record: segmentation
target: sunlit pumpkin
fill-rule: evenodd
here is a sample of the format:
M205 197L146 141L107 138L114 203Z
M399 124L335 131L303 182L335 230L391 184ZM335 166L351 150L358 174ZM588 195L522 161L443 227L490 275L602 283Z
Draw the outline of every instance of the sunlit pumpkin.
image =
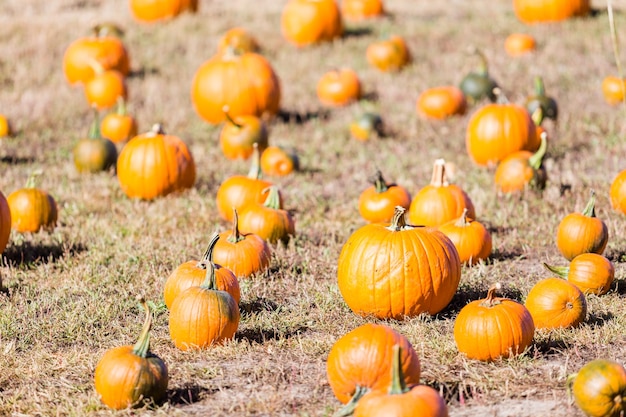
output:
M344 106L352 102L360 99L362 93L360 80L356 72L348 67L336 70L332 70L324 74L319 80L317 84L317 95L320 102L326 106L335 107Z
M404 38L395 35L390 36L386 39L379 40L369 44L366 50L366 59L371 66L381 71L386 72L398 71L410 62L411 56Z
M226 116L226 120L220 132L219 139L223 155L232 160L239 159L247 159L253 154L255 142L258 145L259 152L263 152L268 146L268 133L265 122L259 117L252 115L245 115L233 118L229 114L229 108L225 105L224 112Z
M531 314L534 324L537 329L545 329L566 328L575 327L585 320L587 309L587 305L585 296L577 286L563 279L551 277L538 281L531 289L526 297L525 306Z
M218 52L224 52L230 48L236 50L247 52L260 52L260 47L257 40L245 29L241 27L233 27L223 34L218 43Z
M117 107L115 112L108 113L101 121L101 135L115 143L122 143L126 142L133 137L137 135L137 124L135 118L127 113L126 100L121 96L119 96L117 102Z
M358 207L361 217L371 223L375 223L390 222L393 217L396 207L400 206L408 210L411 201L411 197L408 191L402 186L392 183L387 183L383 177L381 171L377 170L376 174L370 181L374 184L367 188L360 194L358 202Z
M261 155L260 164L263 174L270 176L285 176L300 169L299 157L294 149L288 149L278 146L268 146Z
M339 37L343 34L343 24L339 8L334 0L289 0L283 8L281 16L281 33L286 40L297 47L302 47L321 42L331 41Z
M58 210L56 200L46 191L36 187L36 177L43 173L40 171L34 171L27 181L25 187L12 192L7 197L7 201L11 215L11 224L13 229L20 233L33 232L37 232L42 228L49 231L55 229L58 217Z
M497 189L504 193L511 193L524 191L528 187L540 190L544 189L547 179L547 173L542 163L547 149L547 134L543 131L542 135L540 148L534 153L525 150L514 152L503 159L498 165L494 175L494 179Z
M129 0L129 4L132 16L137 21L143 23L151 23L169 19L177 16L184 11L188 10L192 12L196 12L198 7L198 0Z
M568 382L572 380L571 391L577 406L589 417L620 417L626 413L626 370L620 363L606 359L595 359L588 362L575 374L568 378Z
M522 55L527 54L535 50L536 46L536 42L535 38L531 35L524 33L513 33L506 37L504 45L505 50L508 55L514 57Z
M626 91L626 84L625 80L619 78L614 76L607 76L603 78L601 87L604 99L607 103L611 105L615 105L619 104L623 102Z
M536 23L553 22L565 20L575 16L585 16L589 14L591 9L590 4L590 0L513 0L513 6L515 14L521 22L528 24Z
M242 208L239 218L239 227L242 233L252 233L273 244L277 244L279 240L286 245L295 234L295 222L290 212L281 208L280 195L277 187L274 185L269 187L267 193L267 197L263 204L257 203L248 204Z
M375 18L383 16L385 12L383 2L382 0L341 0L341 13L344 18L349 21L358 21Z
M3 138L8 136L12 133L11 131L11 127L8 120L6 116L2 114L0 114L0 138Z
M614 178L611 184L610 191L610 198L612 207L616 210L621 212L626 215L626 168Z
M84 83L84 94L89 106L94 107L100 110L108 109L116 105L120 97L126 100L127 96L127 91L125 79L122 73L114 69L104 70L103 67L96 63L94 66L95 75Z
M384 136L384 128L382 118L378 113L369 112L365 112L358 115L349 125L349 130L352 138L362 141L366 141L373 137L380 137Z
M490 233L483 224L467 216L468 211L465 207L461 216L457 219L452 220L439 226L438 230L445 234L453 243L459 254L460 262L470 265L473 265L489 257L492 249L492 238Z
M568 266L563 267L551 266L545 263L544 266L551 272L562 278L566 279L571 283L578 287L584 294L589 294L602 295L608 292L614 280L615 274L615 269L613 263L608 259L601 255L593 253L583 253L573 258Z
M416 108L418 114L426 118L439 119L444 119L456 115L460 115L464 113L466 109L466 101L465 96L461 90L454 86L441 86L427 89L422 92L417 99Z
M4 194L0 190L0 254L2 254L7 245L10 237L11 229L11 214L9 206Z

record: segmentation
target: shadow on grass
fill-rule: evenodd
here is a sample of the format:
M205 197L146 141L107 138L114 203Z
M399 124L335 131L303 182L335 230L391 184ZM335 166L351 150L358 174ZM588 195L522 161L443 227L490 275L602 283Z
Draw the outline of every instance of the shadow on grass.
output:
M603 255L613 263L626 263L626 251L622 250L609 250Z
M612 320L614 318L614 314L610 312L603 312L605 313L597 314L593 314L593 313L589 315L586 321L587 324L594 327L599 327L604 325L606 321Z
M370 35L373 33L372 29L369 27L354 27L352 28L348 28L344 30L343 38L357 38Z
M318 111L300 113L281 109L278 114L277 117L281 122L290 124L292 123L300 125L315 119L325 120L329 119L330 115L330 111L326 110L322 110Z
M239 304L240 311L242 315L246 314L249 315L253 313L257 313L263 311L274 311L278 309L278 305L272 300L267 299L262 297L258 297L254 299L249 301L244 301Z
M461 285L449 304L445 309L435 316L439 319L453 319L464 306L473 301L485 299L489 288L478 288ZM523 294L519 289L504 286L501 290L497 291L496 297L501 298L507 298L521 302Z
M235 335L235 340L240 341L246 341L250 343L255 342L259 344L262 344L269 340L274 340L289 339L295 336L303 333L307 331L309 327L303 326L298 326L291 329L283 330L279 329L255 328L239 330Z
M158 68L154 67L149 68L143 67L142 68L131 70L129 74L128 75L129 78L136 78L143 79L147 76L156 76L160 74L160 70Z
M566 342L561 339L556 339L548 338L550 339L539 341L534 343L532 348L535 357L539 356L544 357L560 355L570 347Z
M17 245L9 245L2 254L2 260L4 264L15 266L27 266L35 264L48 263L54 262L66 255L72 256L87 250L87 247L82 244L73 244L66 246L61 243L55 244L40 244L29 241L25 241Z
M20 157L12 155L6 155L0 158L0 162L12 165L18 165L31 163L35 161L35 157Z
M520 259L524 257L524 253L518 250L512 249L514 250L494 250L486 262L491 263L494 261L505 261L515 259Z
M216 389L211 389L196 385L191 385L169 390L168 391L168 402L175 405L189 405L200 401L205 394L211 394L217 391Z

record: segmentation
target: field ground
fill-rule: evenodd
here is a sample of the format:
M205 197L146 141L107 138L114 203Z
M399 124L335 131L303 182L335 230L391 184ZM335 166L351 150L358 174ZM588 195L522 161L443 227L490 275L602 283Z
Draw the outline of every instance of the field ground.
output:
M347 36L331 44L299 50L287 45L278 31L282 1L258 0L201 1L201 12L149 27L133 22L124 0L3 0L0 18L0 111L11 119L17 134L0 142L1 191L6 195L22 186L34 169L45 170L38 184L53 195L60 207L58 228L26 237L14 233L1 259L0 272L5 289L0 295L0 416L148 415L329 416L340 406L326 381L325 361L332 344L347 331L371 320L355 316L343 302L336 283L337 257L348 236L362 224L355 202L376 168L414 194L429 181L433 160L441 157L457 165L455 180L472 197L478 218L492 229L495 250L489 262L464 269L461 284L452 304L439 314L386 323L408 336L422 360L423 382L441 390L453 416L582 416L566 396L565 379L589 360L601 357L624 361L626 354L626 217L610 209L608 197L609 182L626 167L625 108L605 105L599 88L603 76L616 73L604 2L595 2L596 15L559 24L525 27L515 19L510 1L443 1L385 0L391 17L349 27ZM272 122L270 143L295 147L301 158L302 172L274 180L283 190L286 207L294 212L298 237L285 248L276 247L270 274L242 281L241 323L234 341L207 351L189 353L176 350L169 340L166 311L156 317L151 349L168 363L170 374L168 402L155 410L111 412L101 405L93 387L93 371L101 355L110 347L134 343L144 317L133 299L141 293L158 304L166 276L180 263L201 256L211 232L229 227L217 215L214 197L220 182L231 175L247 173L247 161L225 161L217 144L219 127L206 124L194 112L188 94L195 69L213 54L220 34L238 24L256 35L282 81L284 116ZM144 131L157 121L190 145L199 175L194 189L151 202L131 201L124 196L113 173L79 176L70 160L72 147L87 131L91 117L81 91L66 85L60 66L66 46L101 21L112 21L124 28L134 74L129 78L130 108ZM616 283L606 296L589 298L588 320L578 329L536 333L534 345L521 357L488 364L467 360L457 352L452 335L453 319L466 302L484 296L489 285L499 280L504 286L504 294L521 301L534 283L547 276L540 263L565 265L554 244L555 229L563 215L583 208L592 188L597 192L597 215L607 223L610 239L605 255L616 264ZM464 149L465 128L471 113L443 122L424 121L415 115L416 96L427 87L457 83L477 63L466 51L474 44L489 58L491 72L511 100L520 104L532 90L532 77L543 74L548 93L560 103L560 121L545 124L551 136L546 164L549 180L545 192L511 197L495 193L492 170L474 167ZM315 99L315 84L324 71L351 65L361 76L369 100L327 112ZM385 31L405 35L414 58L412 65L398 74L380 74L366 65L365 46ZM347 125L358 112L369 109L381 111L389 135L362 144L348 137ZM502 46L507 34L517 31L532 33L538 40L538 50L530 56L509 59ZM621 41L626 43L626 2L614 2Z

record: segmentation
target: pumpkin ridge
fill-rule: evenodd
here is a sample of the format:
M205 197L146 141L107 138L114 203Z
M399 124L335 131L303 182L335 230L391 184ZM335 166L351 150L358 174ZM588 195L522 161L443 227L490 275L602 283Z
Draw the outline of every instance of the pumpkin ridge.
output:
M422 236L421 229L418 229L415 236L422 250L421 253L415 246L415 242L413 242L414 248L416 254L420 253L425 256L416 256L418 268L416 272L416 281L420 288L420 294L422 294L421 305L427 304L427 308L423 309L430 313L432 301L432 280L433 276L429 260L428 253L429 249L425 243L425 236ZM428 268L428 276L425 281L421 273L421 272L427 270L424 267L424 260ZM426 292L424 287L428 287L428 294ZM429 298L425 296L431 295ZM425 303L427 299L429 303Z

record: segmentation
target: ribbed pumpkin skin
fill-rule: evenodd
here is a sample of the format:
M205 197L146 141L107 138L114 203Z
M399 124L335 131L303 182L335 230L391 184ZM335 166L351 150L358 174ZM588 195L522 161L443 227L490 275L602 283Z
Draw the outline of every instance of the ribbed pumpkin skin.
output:
M270 63L262 56L256 53L244 53L228 51L223 53L219 53L201 65L195 74L192 82L191 95L192 102L195 110L201 118L210 123L215 124L223 122L226 118L223 108L227 104L229 115L234 118L245 115L250 115L270 117L275 115L279 112L281 93L280 82Z
M483 166L495 164L514 152L521 150L536 151L540 143L536 137L536 128L534 123L525 108L514 104L489 104L480 108L472 115L468 124L466 136L466 146L468 154L475 164Z
M142 405L141 399L150 398L157 403L166 397L167 392L168 378L168 371L164 362L157 356L149 353L146 359L134 354L132 345L118 347L108 350L100 360L95 371L95 389L101 395L101 399L104 404L113 409L123 409L129 407Z
M561 21L576 16L585 16L589 14L590 10L590 0L513 0L513 5L515 13L519 20L526 24Z
M445 234L453 243L458 252L461 263L472 265L476 264L481 260L487 259L490 255L492 250L492 238L490 233L481 223L463 215L463 219L453 220L440 226L438 230Z
M464 209L468 209L468 217L475 218L475 210L472 202L467 194L458 186L453 184L443 186L439 186L428 185L424 187L414 196L409 209L409 220L411 224L423 226L439 226L452 220L456 219L462 214Z
M588 416L593 417L620 417L626 410L626 371L622 365L612 360L597 359L589 362L582 367L575 376L571 389L576 403L581 410Z
M611 204L614 209L626 214L626 169L618 174L613 181L610 188L610 196Z
M214 262L218 264L222 265L230 270L238 277L246 278L258 273L264 272L269 267L271 259L271 250L265 240L258 236L253 234L241 234L242 239L234 244L228 240L232 235L232 231L220 232L220 239L216 245L214 252Z
M369 64L380 71L387 72L397 71L410 62L411 57L405 41L401 36L390 36L389 38L371 43L366 50L366 57Z
M4 194L0 190L0 254L2 254L7 245L10 237L11 229L11 214L9 206Z
M566 328L575 327L585 320L587 309L586 299L583 293L574 285L560 278L547 278L536 283L529 292L525 302L526 307L532 316L535 327L539 329L545 329Z
M37 232L42 228L50 230L56 226L58 211L56 203L52 196L45 191L37 188L23 188L13 192L7 197L7 201L11 214L11 220L12 228L21 233L28 232Z
M602 254L607 246L608 240L608 229L605 223L600 219L596 217L590 217L580 213L570 213L562 219L557 228L556 240L556 244L560 252L566 259L571 260L577 256L584 253L591 253Z
M401 320L406 316L411 317L427 312L433 316L448 305L457 289L460 279L461 270L458 254L452 242L441 232L426 228L416 228L408 230L391 231L383 224L369 224L355 231L344 245L340 254L338 266L338 282L341 293L348 306L356 313L363 316L373 315L378 318L391 318Z
M120 152L117 163L117 172L118 180L123 191L128 197L149 200L169 194L173 192L189 188L194 185L196 177L195 163L192 156L184 142L176 136L150 132L139 135L129 141Z
M448 417L447 407L444 400L435 389L425 385L415 385L406 393L399 395L391 395L384 391L373 391L362 397L357 404L353 416L360 417Z
M570 263L567 280L578 287L582 292L586 294L590 293L598 295L602 295L608 292L614 280L615 272L614 266L611 261L601 255L592 253L587 253L576 256Z
M320 42L329 41L339 37L343 34L343 25L339 8L334 0L290 0L284 7L281 16L281 31L284 38L292 44L298 47L303 47Z
M88 37L79 39L70 44L64 53L63 62L63 69L66 79L70 84L83 83L94 77L94 70L90 63L95 59L105 70L112 69L116 69L124 75L128 74L130 70L129 57L125 47L118 37L111 36L105 36L101 37Z
M377 192L375 185L370 186L361 193L359 197L358 206L361 217L371 223L376 223L389 222L392 218L394 213L395 207L400 206L406 209L410 208L411 196L404 187L393 184L389 184L387 190L382 192Z
M250 204L243 209L240 214L239 223L240 230L244 233L252 233L273 244L280 242L287 244L292 236L295 236L295 223L293 218L288 211L281 209L276 209L260 204Z
M216 202L219 215L224 219L229 221L233 221L233 209L242 210L247 204L263 203L268 195L265 190L273 184L271 182L245 176L237 175L227 179L219 186L216 196ZM282 198L281 200L281 208L282 206Z
M386 390L391 383L391 364L392 349L395 344L400 345L402 358L402 370L407 384L418 384L420 377L420 362L417 354L411 344L405 336L385 325L367 323L349 332L336 341L329 353L326 366L328 379L330 386L338 400L345 404L352 398L358 387Z
M169 324L170 336L175 346L181 350L202 349L222 342L233 337L238 327L240 316L238 305L232 296L224 291L212 290L201 287L190 287L177 296L170 309Z
M455 115L460 115L465 112L467 103L463 93L457 86L441 86L427 89L423 91L417 99L416 108L418 114L427 118L438 119L442 120Z
M341 0L341 14L346 20L353 21L357 21L379 17L384 14L384 8L382 0Z

